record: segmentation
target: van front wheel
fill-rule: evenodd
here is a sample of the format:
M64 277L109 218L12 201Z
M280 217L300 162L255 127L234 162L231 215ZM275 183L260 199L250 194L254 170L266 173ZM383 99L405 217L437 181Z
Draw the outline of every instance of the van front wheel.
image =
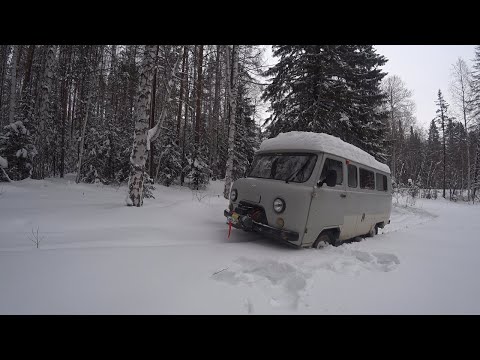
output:
M320 249L328 245L335 245L335 240L331 232L325 232L321 233L314 243L312 247L318 249Z

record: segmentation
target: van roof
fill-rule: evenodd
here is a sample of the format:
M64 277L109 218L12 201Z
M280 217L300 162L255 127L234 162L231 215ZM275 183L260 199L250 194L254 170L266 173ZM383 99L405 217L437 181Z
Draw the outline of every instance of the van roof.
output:
M385 164L378 161L371 155L357 147L344 141L337 137L328 134L322 133L291 131L293 132L280 133L277 137L265 140L261 143L259 151L297 150L305 150L318 151L333 154L344 158L379 170L390 174L390 168Z

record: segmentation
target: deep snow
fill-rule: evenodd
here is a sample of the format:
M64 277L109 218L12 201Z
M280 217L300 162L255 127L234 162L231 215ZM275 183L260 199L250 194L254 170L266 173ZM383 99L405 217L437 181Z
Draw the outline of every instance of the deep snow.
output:
M406 314L480 314L480 283L476 280L480 269L479 257L480 207L443 200L418 200L414 207L394 206L390 224L376 237L320 250L308 249L297 250L253 234L234 229L229 240L223 212L228 203L222 196L223 182L213 182L207 191L193 192L186 188L157 186L156 199L146 199L142 209L124 206L125 189L98 185L76 184L70 179L28 180L0 185L0 314ZM33 241L38 236L40 240L38 250Z

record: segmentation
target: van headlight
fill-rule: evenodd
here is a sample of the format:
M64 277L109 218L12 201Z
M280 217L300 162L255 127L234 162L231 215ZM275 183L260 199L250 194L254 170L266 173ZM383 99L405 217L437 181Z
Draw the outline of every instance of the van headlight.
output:
M282 213L285 209L285 205L286 205L284 200L280 198L276 198L273 203L273 208L276 213Z
M237 197L238 197L238 193L236 189L232 189L230 195L230 200L232 201L236 201Z

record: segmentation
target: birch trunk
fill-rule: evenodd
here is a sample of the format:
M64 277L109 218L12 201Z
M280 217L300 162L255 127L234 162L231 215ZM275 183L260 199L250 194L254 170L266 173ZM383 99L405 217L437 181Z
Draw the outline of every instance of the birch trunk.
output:
M143 197L145 170L146 161L148 156L148 151L147 147L149 126L149 119L150 113L152 85L155 60L157 45L147 45L144 52L144 56L139 76L139 83L137 93L135 110L134 114L135 124L134 139L132 151L130 159L131 167L131 173L129 181L127 199L127 205L139 207L143 205Z
M229 94L229 102L230 106L229 113L229 125L228 148L226 167L225 183L224 192L224 197L228 200L231 186L233 182L232 175L233 177L233 165L235 146L235 120L237 100L238 78L238 51L237 46L233 45L232 52L232 67L231 84ZM229 58L230 54L229 46L227 46L227 58Z
M14 44L13 49L13 55L11 63L12 63L11 76L11 91L10 98L9 119L9 123L13 123L15 110L16 96L16 78L17 62L19 46Z

